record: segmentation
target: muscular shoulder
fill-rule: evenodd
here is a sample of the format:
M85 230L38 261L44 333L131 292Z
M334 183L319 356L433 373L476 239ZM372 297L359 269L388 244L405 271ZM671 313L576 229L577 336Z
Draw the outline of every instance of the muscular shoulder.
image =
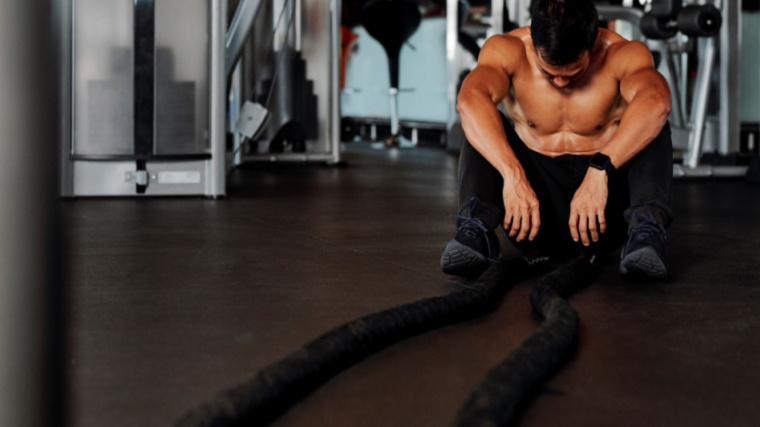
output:
M654 69L654 63L652 54L648 47L643 43L639 41L629 41L621 38L621 40L611 45L608 52L608 60L611 61L618 77L621 78L628 74L634 73L643 69Z
M525 46L524 42L519 36L519 29L503 35L496 35L489 38L482 47L478 60L478 66L493 67L510 75L514 73L518 66L525 58Z

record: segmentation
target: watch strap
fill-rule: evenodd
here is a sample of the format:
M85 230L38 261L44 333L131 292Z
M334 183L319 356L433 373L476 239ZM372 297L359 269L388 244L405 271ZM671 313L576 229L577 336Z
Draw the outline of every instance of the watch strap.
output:
M608 176L615 171L615 167L608 156L601 153L595 153L589 161L589 166L600 170L604 170Z

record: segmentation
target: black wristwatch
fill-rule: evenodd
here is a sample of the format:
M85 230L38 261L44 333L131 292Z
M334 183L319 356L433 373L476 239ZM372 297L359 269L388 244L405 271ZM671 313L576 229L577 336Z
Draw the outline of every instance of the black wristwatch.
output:
M607 174L609 176L615 171L615 167L608 156L601 153L595 153L589 161L589 166L600 170L604 170Z

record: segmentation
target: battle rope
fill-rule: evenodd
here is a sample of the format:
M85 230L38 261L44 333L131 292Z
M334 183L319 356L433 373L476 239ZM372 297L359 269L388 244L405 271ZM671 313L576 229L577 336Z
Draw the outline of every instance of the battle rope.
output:
M545 259L532 259L516 258L497 265L486 271L478 282L471 286L444 296L429 298L368 315L340 326L326 333L285 358L265 368L248 381L221 392L210 400L187 413L176 423L177 427L259 426L267 424L332 377L370 355L393 344L416 335L495 311L508 288L544 267Z
M533 308L544 320L535 332L516 349L512 351L502 363L490 371L459 412L457 426L502 426L508 423L518 402L525 396L526 392L552 369L575 341L577 334L579 318L577 313L565 298L592 282L597 276L599 268L594 258L581 257L570 264L544 276L532 290L530 297Z

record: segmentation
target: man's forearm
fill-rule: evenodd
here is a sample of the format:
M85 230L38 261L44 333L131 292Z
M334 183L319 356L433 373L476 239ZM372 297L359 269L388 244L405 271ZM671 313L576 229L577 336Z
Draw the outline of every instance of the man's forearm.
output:
M666 122L671 108L669 98L656 93L640 94L631 101L622 117L620 124L614 136L603 148L601 152L609 157L615 167L619 168L643 150L649 143L655 139L662 129Z
M460 97L457 108L461 118L463 128L469 142L502 176L507 181L514 179L515 173L522 173L522 168L507 140L500 113L489 97L475 93Z

